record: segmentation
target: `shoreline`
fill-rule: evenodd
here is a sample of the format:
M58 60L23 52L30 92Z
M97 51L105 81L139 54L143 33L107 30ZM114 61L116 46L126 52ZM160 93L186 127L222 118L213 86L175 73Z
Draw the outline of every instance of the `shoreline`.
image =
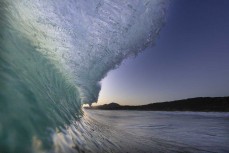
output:
M144 105L133 106L129 105L120 105L116 103L113 102L109 104L99 105L98 106L84 107L85 109L100 110L124 110L151 111L168 111L173 112L177 111L186 112L229 112L229 97L196 97L198 98L193 98L187 99L177 100L169 102L152 103Z

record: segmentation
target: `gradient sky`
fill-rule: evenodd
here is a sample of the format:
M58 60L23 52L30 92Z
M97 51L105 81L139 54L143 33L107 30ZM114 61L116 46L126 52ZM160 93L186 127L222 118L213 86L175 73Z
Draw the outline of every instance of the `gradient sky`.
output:
M136 58L128 59L117 69L109 72L107 77L102 80L102 89L99 97L98 104L114 102L121 104L136 105L187 98L203 96L229 96L229 0L173 0L167 13L167 23L163 28L157 41L155 46L146 49L143 53L139 54Z

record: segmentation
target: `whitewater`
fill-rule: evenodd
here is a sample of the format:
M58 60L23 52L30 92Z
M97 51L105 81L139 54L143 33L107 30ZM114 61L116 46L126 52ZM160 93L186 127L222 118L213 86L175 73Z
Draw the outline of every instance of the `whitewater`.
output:
M165 21L165 13L169 3L165 0L48 0L1 0L0 3L0 152L8 153L13 152L116 152L124 152L123 148L118 147L123 136L113 135L112 130L108 130L92 118L85 115L81 107L83 103L90 104L97 101L99 92L101 87L100 82L106 75L109 71L118 67L124 59L136 55L147 47L154 44L159 32ZM108 140L111 136L113 141Z

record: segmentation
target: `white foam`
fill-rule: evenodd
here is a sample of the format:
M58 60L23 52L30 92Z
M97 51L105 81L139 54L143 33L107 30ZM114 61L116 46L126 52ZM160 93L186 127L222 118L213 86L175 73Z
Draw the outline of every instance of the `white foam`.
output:
M107 72L117 67L126 58L130 56L135 55L154 42L164 22L165 16L165 10L167 6L167 0L76 0L27 0L11 0L9 3L13 25L25 35L36 46L38 51L52 60L58 65L63 73L67 73L74 81L81 94L82 102L88 103L97 102L100 86L99 81L106 76Z

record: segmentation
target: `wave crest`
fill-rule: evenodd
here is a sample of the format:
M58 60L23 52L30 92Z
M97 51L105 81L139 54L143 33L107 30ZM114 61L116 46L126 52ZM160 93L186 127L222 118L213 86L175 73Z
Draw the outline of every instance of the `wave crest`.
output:
M74 82L80 93L82 102L87 103L97 102L99 92L101 88L99 82L102 78L106 76L107 72L119 66L124 59L130 56L135 55L154 42L164 22L165 16L165 10L167 6L167 0L136 0L132 1L112 0L79 0L75 1L71 0L66 1L58 0L52 0L48 1L44 0L21 0L17 2L13 0L9 2L12 8L10 10L13 19L11 22L28 38L33 42L39 52L51 59L56 63L63 73L66 73Z

